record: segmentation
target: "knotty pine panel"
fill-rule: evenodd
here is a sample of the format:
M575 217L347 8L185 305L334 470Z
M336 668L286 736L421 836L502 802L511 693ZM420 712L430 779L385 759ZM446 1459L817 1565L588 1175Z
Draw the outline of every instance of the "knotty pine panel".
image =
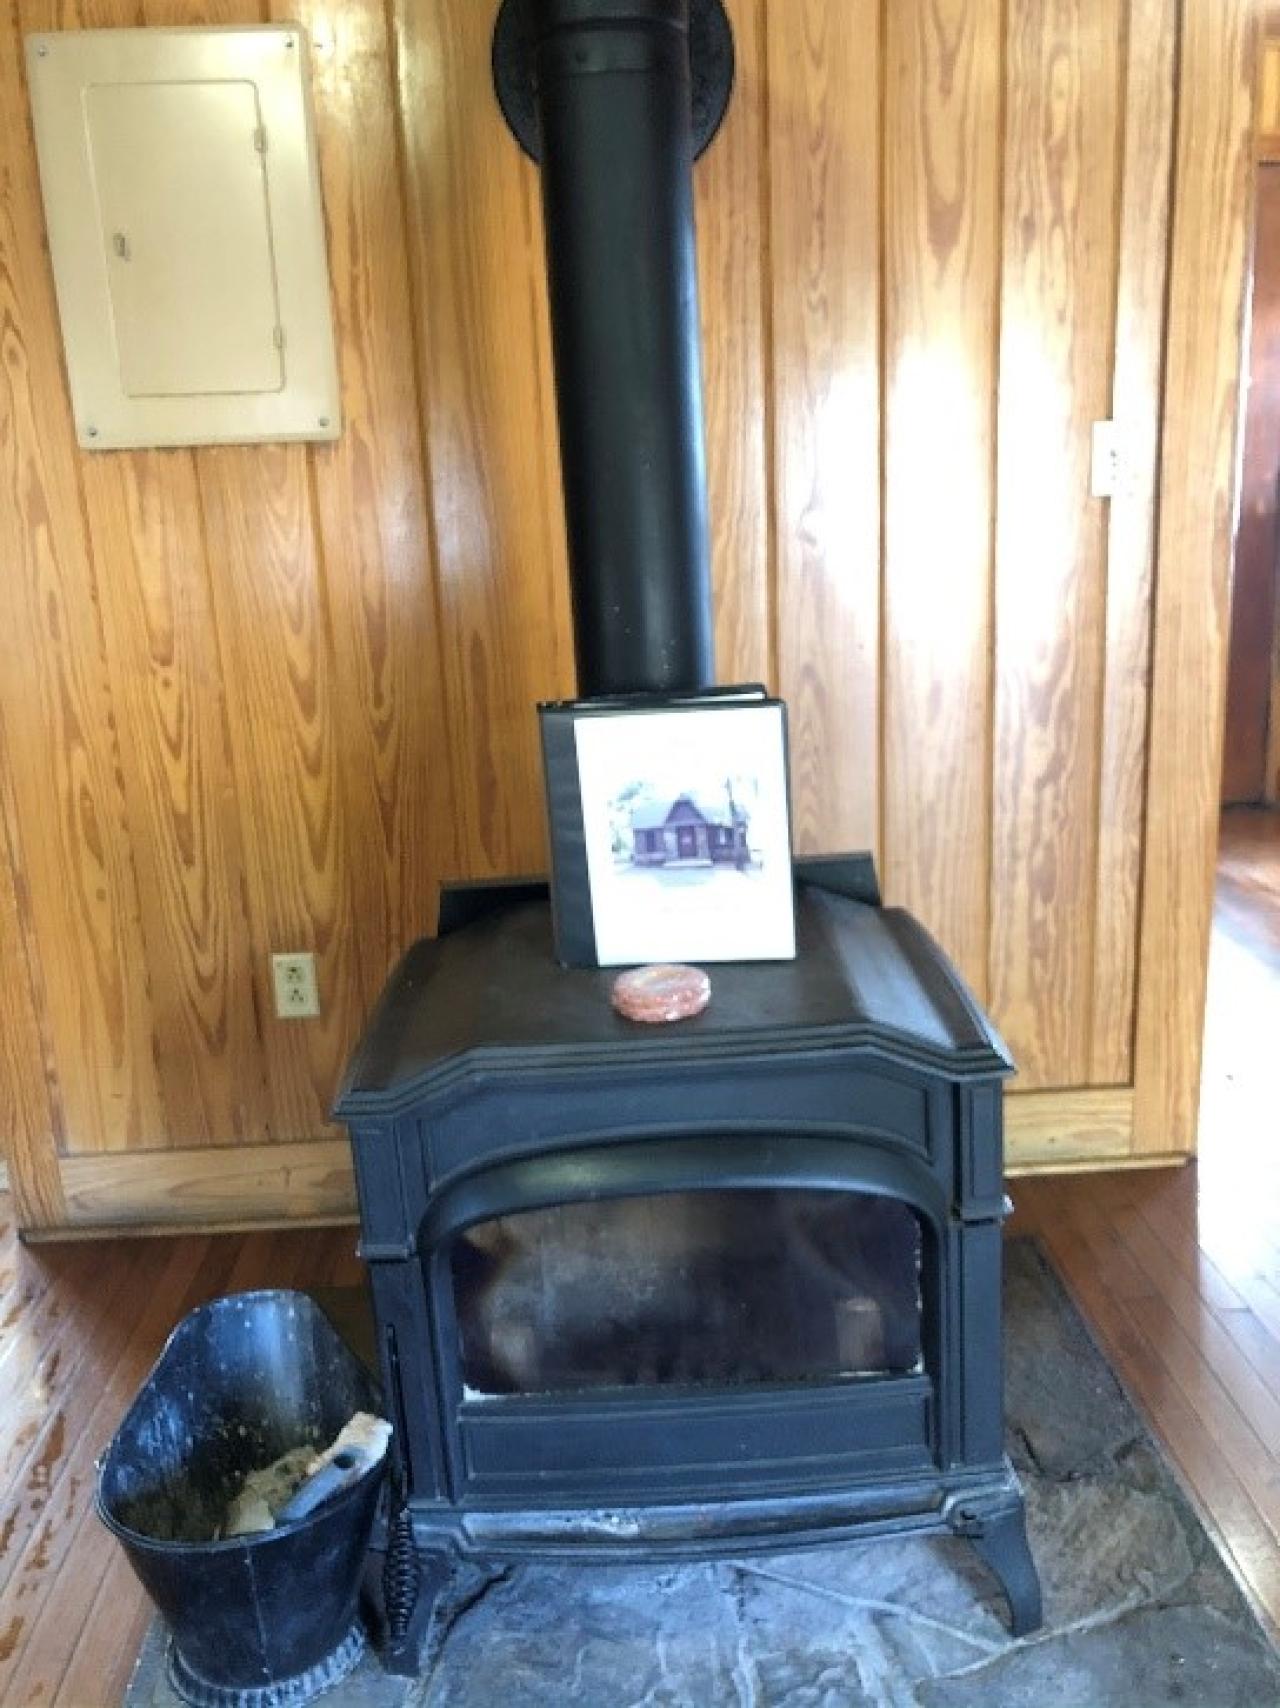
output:
M880 726L880 176L880 6L877 0L771 0L767 13L773 445L779 691L788 702L794 840L804 853L879 846Z
M766 65L760 0L725 0L734 36L735 72L732 100L719 132L695 168L695 190L705 423L718 680L725 682L772 682L769 589L770 524L766 314L765 217Z
M1026 1087L1087 1085L1090 1047L1105 596L1105 508L1089 496L1090 425L1109 414L1114 311L1120 46L1113 0L1019 0L1008 9L996 507L990 995Z
M355 932L356 847L369 822L357 826L345 808L339 729L358 709L344 702L344 679L333 640L327 563L319 523L315 447L280 446L199 448L192 452L210 572L212 621L208 635L226 685L230 747L242 845L240 877L250 923L249 974L266 1096L260 1137L284 1142L329 1132L327 1114L338 1076L365 1010ZM279 1020L274 1012L269 955L292 948L314 953L322 1017L303 1023ZM144 0L146 24L178 27L190 21L217 26L268 21L267 9L255 0L193 0L170 0ZM326 201L326 232L330 250L349 217L349 202L331 195ZM77 1163L68 1161L63 1186L72 1199ZM348 422L346 363L342 368L344 429ZM181 1134L168 1133L167 1146L181 1147ZM335 557L339 578L353 566Z
M242 822L244 877L253 928L253 959L258 1008L266 1044L272 1137L297 1139L323 1130L330 1101L363 1011L357 962L351 850L355 832L344 809L338 730L344 708L327 626L311 472L305 446L200 449L196 458L211 563L218 645L231 690L231 744ZM275 1018L270 976L270 953L303 946L314 952L322 1015L305 1023Z
M491 84L490 45L494 9L471 0L395 0L399 103L407 176L407 222L414 283L421 399L426 429L450 736L455 752L453 808L464 870L479 875L544 869L546 856L535 702L574 691L562 506L554 454L556 428L546 349L548 331L537 179L502 120Z
M214 620L208 553L194 452L183 449L80 458L82 503L99 585L111 696L125 755L123 777L140 891L147 901L140 914L155 1014L153 1045L167 1117L162 1135L143 1135L142 1146L240 1143L272 1130L249 915L244 888L240 814L232 768L227 700ZM24 30L129 28L139 25L256 23L261 15L253 0L216 0L194 15L174 10L175 0L146 0L141 15L132 0L23 0ZM70 1153L86 1148L73 1128L67 1135Z
M37 946L45 1011L41 1018L53 1052L65 1132L94 1148L120 1148L166 1130L166 1114L154 1053L154 1023L132 840L122 784L123 755L108 683L95 563L91 560L49 273L23 77L20 20L10 8L0 21L0 170L0 556L6 567L6 596L0 643L6 754L10 769L11 839L22 846L28 938Z
M338 708L336 727L349 848L353 930L364 1005L372 1005L399 953L433 926L439 877L461 870L454 834L439 634L430 581L431 544L414 360L417 327L410 289L404 194L396 136L395 89L385 11L378 0L277 0L272 15L299 23L310 38L322 184L325 200L344 409L342 438L313 450L315 520L323 552Z
M1256 124L1256 151L1259 161L1280 161L1280 39L1273 39L1279 22L1274 15L1274 8L1270 8L1264 26L1268 39L1260 46L1258 75L1258 104Z
M37 973L29 954L30 931L24 931L20 914L26 891L18 848L11 837L17 819L8 793L12 772L4 749L3 728L0 724L0 913L0 1041L0 1153L6 1162L17 1215L23 1227L56 1227L66 1219L57 1148L61 1110L47 1067L47 1050L40 1023L48 1007L35 983Z
M981 998L987 992L990 921L990 813L992 477L994 471L1002 64L1002 0L935 0L927 6L890 6L886 11L884 316L884 841L881 869L887 895L916 912L955 959Z
M1093 979L1087 1080L1099 1086L1132 1083L1139 907L1145 798L1151 619L1168 249L1167 242L1173 154L1174 77L1178 14L1176 0L1133 0L1129 8L1121 134L1114 354L1111 407L1121 453L1120 480L1107 506L1105 626L1094 891Z
M155 1008L155 1043L165 1102L166 1130L192 1144L247 1138L262 1130L267 1118L252 986L249 924L238 876L244 861L231 765L227 708L213 633L209 572L194 463L188 452L139 451L86 459L81 472L83 501L95 563L110 568L99 580L111 697L126 759L123 774L134 856L145 905L140 917Z
M166 1123L161 1133L144 1135L143 1146L241 1143L276 1131L260 1017L266 1011L246 888L242 805L234 774L227 674L219 644L197 453L177 450L129 452L80 460L83 505L100 582L113 705L129 760L124 775L141 891L149 899L141 914L156 1011L154 1050L165 1102ZM167 0L148 0L140 16L129 0L46 0L25 0L27 28L109 28L186 23L221 25L260 22L260 9L244 0L218 0L193 15ZM68 1150L95 1150L70 1131Z

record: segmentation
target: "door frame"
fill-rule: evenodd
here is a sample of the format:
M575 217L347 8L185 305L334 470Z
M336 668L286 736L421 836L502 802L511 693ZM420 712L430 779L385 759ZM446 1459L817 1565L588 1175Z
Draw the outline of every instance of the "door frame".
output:
M1136 1023L1132 1150L1135 1156L1193 1152L1195 1148L1221 779L1231 557L1238 503L1241 397L1254 186L1254 137L1261 17L1257 0L1184 0L1179 50L1177 123L1152 636L1151 690Z

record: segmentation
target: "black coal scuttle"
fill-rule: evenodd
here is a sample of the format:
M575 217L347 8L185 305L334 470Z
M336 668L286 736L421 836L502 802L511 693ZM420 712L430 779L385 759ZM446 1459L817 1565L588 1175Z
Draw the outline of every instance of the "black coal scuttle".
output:
M545 885L516 884L446 890L437 939L420 942L397 968L352 1063L336 1109L351 1131L384 1383L395 1429L397 1511L390 1526L386 1575L390 1665L412 1673L449 1616L495 1568L532 1556L631 1562L793 1546L891 1532L948 1530L969 1538L1004 1585L1017 1634L1040 1623L1040 1589L1025 1537L1022 1495L1002 1445L1001 1225L1004 1046L937 946L906 912L882 907L866 856L797 863L797 960L717 968L710 1009L677 1027L639 1028L612 1012L609 973L557 967ZM541 162L580 689L589 694L698 690L713 680L691 173L729 98L733 46L719 1L505 0L493 46L498 97L519 139Z

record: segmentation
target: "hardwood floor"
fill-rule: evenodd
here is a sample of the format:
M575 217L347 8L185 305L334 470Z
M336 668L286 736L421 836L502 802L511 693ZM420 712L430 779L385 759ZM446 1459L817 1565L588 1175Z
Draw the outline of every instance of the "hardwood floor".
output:
M1012 1233L1035 1231L1087 1315L1119 1374L1162 1438L1245 1589L1274 1627L1280 1627L1280 1113L1280 812L1235 808L1224 816L1210 964L1199 1158L1187 1168L1014 1181Z
M149 1607L119 1548L92 1511L94 1463L177 1319L198 1304L226 1292L265 1286L347 1285L361 1278L353 1229L96 1242L23 1248L6 1217L0 1236L0 1665L0 1703L105 1708L121 1700L149 1615Z
M1250 1596L1280 1625L1280 1131L1272 1072L1280 1060L1280 813L1232 812L1225 822L1212 953L1200 1162L1187 1169L1017 1181L1012 1232L1036 1232L1089 1317L1119 1372L1163 1439ZM149 1613L123 1556L92 1512L93 1463L175 1321L196 1303L224 1292L266 1285L349 1284L360 1276L352 1229L20 1247L6 1217L0 1220L0 1703L102 1708L120 1701Z

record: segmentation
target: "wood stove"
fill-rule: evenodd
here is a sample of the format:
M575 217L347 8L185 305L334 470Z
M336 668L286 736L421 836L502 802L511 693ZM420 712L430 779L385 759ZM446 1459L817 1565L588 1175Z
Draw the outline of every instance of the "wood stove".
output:
M503 885L446 892L437 940L419 942L394 974L350 1069L336 1112L350 1124L398 1483L385 1569L390 1665L415 1672L432 1635L495 1566L532 1555L641 1560L780 1547L890 1531L949 1530L970 1538L1004 1585L1017 1633L1040 1622L1039 1588L1025 1539L1021 1493L1002 1447L1000 1312L1003 1046L937 947L906 913L881 907L869 859L852 857L799 864L796 961L716 968L710 1009L671 1028L635 1026L612 1011L609 974L556 966L545 885ZM714 682L691 177L695 149L711 139L732 87L732 39L720 0L504 0L493 47L499 100L524 146L540 158L579 686L583 695L690 694Z
M395 973L353 1063L337 1109L352 1129L361 1211L361 1250L369 1268L401 1490L388 1561L393 1663L416 1669L433 1623L498 1565L536 1554L619 1561L754 1550L904 1530L949 1530L969 1538L1003 1583L1017 1633L1039 1624L1039 1588L1025 1538L1021 1493L1002 1446L1001 1352L1002 1080L1011 1068L1002 1044L937 946L907 913L877 905L865 860L799 863L797 961L718 968L709 1010L673 1028L639 1028L612 1012L609 973L559 968L552 958L549 906L539 885L499 886L446 894L439 938L416 945Z

